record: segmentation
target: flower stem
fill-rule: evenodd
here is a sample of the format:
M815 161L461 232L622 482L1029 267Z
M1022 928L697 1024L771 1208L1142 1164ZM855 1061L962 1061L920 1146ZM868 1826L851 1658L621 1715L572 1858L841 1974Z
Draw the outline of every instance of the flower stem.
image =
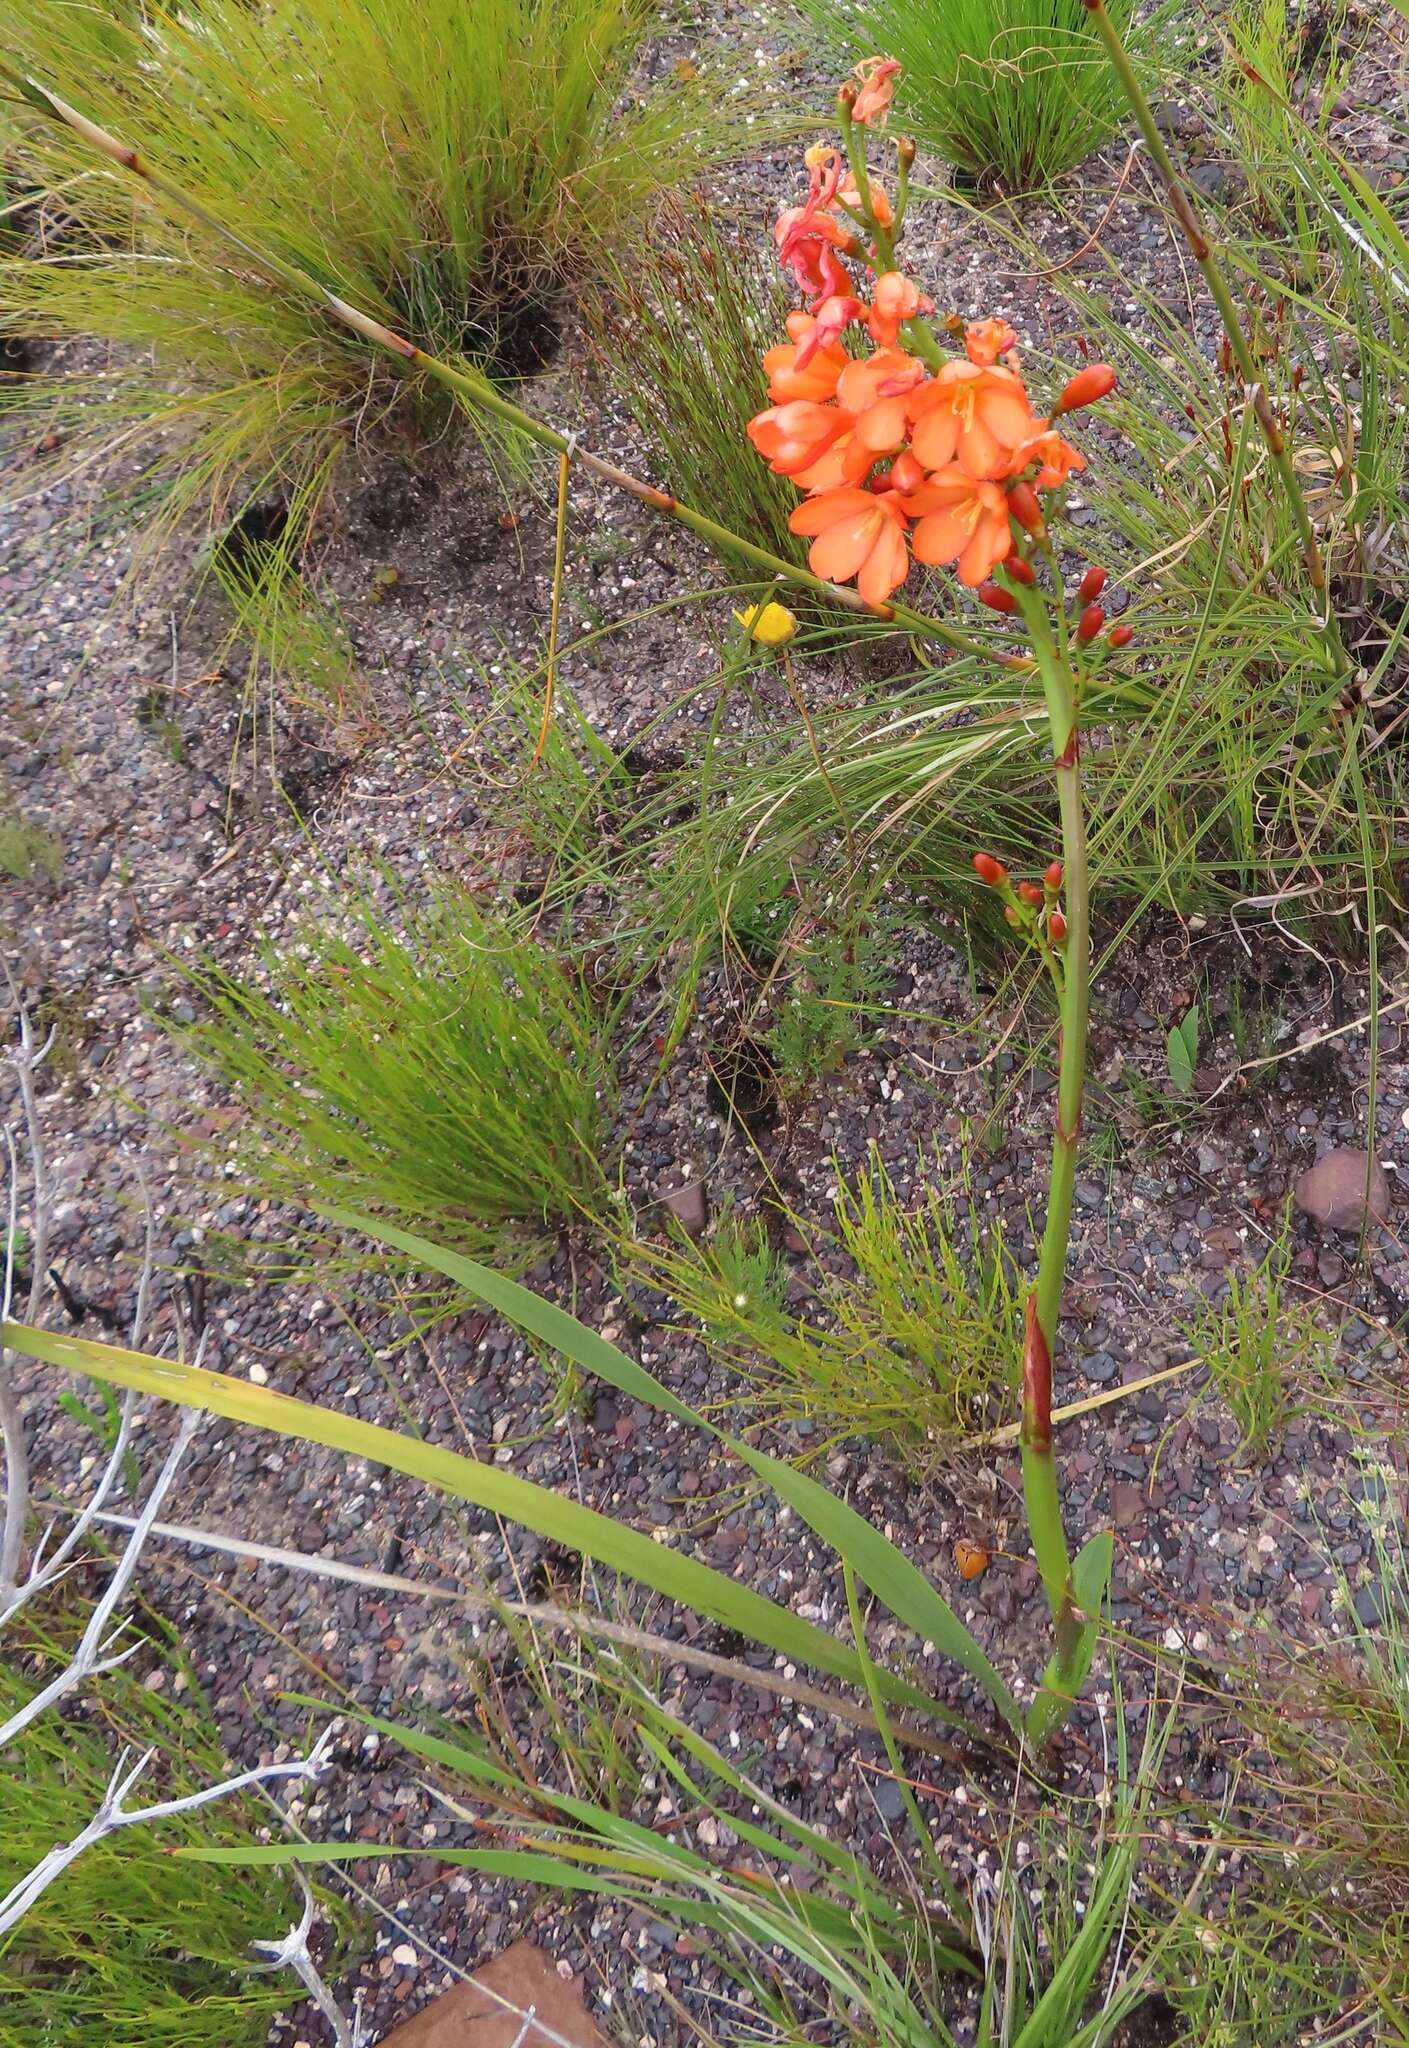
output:
M1056 1353L1061 1292L1066 1268L1081 1128L1088 1031L1090 968L1089 876L1079 758L1079 711L1075 679L1053 636L1045 599L1036 589L1019 590L1023 614L1044 686L1052 741L1062 832L1063 886L1067 932L1062 990L1057 1109L1045 1223L1035 1287L1027 1303L1020 1444L1030 1536L1055 1627L1057 1658L1052 1690L1071 1696L1076 1681L1063 1682L1081 1647L1081 1626L1074 1607L1071 1560L1064 1529L1052 1443L1052 1364Z
M313 302L352 331L451 389L471 405L501 419L529 439L562 455L569 454L582 469L686 526L712 545L742 556L775 577L816 592L841 607L894 624L955 651L1021 670L1032 664L971 638L945 621L898 603L868 604L854 588L837 585L739 535L679 500L613 465L502 396L485 377L429 354L376 318L347 303L303 268L246 240L155 167L145 155L118 140L38 83L0 61L0 77L14 85L31 105L65 125L175 208L196 220L240 251L249 262L302 298Z

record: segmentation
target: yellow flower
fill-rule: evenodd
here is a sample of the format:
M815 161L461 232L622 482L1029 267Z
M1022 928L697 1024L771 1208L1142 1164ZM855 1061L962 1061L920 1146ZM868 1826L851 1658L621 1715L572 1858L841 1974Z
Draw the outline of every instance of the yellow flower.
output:
M782 647L794 636L798 627L797 617L784 605L775 600L750 607L746 612L735 612L736 619L754 641L771 648Z

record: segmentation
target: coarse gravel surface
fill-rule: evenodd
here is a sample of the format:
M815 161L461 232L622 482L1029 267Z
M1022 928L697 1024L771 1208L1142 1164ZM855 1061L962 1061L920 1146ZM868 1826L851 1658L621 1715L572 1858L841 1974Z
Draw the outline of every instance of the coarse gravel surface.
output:
M413 1336L393 1305L334 1271L279 1289L231 1285L204 1256L212 1232L276 1239L288 1221L212 1175L229 1111L158 1018L195 1015L181 967L201 957L248 970L259 933L292 944L330 876L376 860L410 886L434 868L479 886L520 875L523 856L477 777L475 741L507 676L540 656L552 576L552 496L528 491L512 517L469 451L436 450L419 466L361 445L350 453L318 570L349 624L368 700L339 724L249 704L239 656L221 658L213 600L190 607L183 561L133 593L124 582L137 536L76 483L38 488L0 510L0 704L5 790L63 849L57 876L0 880L0 926L26 1002L61 1032L42 1099L57 1216L50 1259L86 1335L124 1333L132 1311L147 1179L163 1252L149 1343L173 1343L177 1316L203 1324L208 1366L493 1460L696 1554L831 1629L847 1626L837 1563L703 1435L602 1388L563 1408L556 1377L517 1335L482 1313ZM1186 1324L1266 1252L1297 1174L1334 1145L1364 1145L1370 1070L1365 974L1258 930L1196 930L1150 914L1102 978L1092 1034L1098 1112L1079 1178L1057 1397L1107 1396L1190 1357ZM1409 1065L1400 946L1384 946L1373 1143L1392 1186L1389 1224L1364 1243L1293 1220L1291 1282L1338 1335L1335 1404L1296 1418L1265 1461L1241 1462L1232 1418L1195 1376L1103 1404L1062 1431L1061 1483L1069 1527L1116 1530L1113 1621L1151 1649L1213 1661L1245 1650L1250 1630L1334 1631L1341 1577L1365 1615L1377 1593L1360 1515L1367 1452L1396 1466L1409 1269L1402 1242L1409 1177ZM1051 1083L1004 1046L955 920L910 918L873 1040L752 1137L714 1106L706 1049L729 992L714 978L663 1084L647 1093L649 1042L622 1071L623 1174L628 1207L649 1229L653 1203L691 1181L748 1209L766 1190L753 1139L801 1219L825 1222L835 1179L878 1149L903 1200L923 1190L922 1155L967 1174L967 1201L1026 1258L1043 1197L1052 1115ZM431 1797L404 1755L346 1723L335 1770L297 1816L309 1831L368 1844L353 1872L389 1911L338 1992L363 1998L375 2032L525 1932L585 1977L589 2006L644 2043L684 2039L662 1989L721 2039L738 2023L719 1969L649 1917L516 1892L435 1860L471 1834ZM540 1764L548 1735L502 1627L404 1590L380 1592L157 1541L145 1562L146 1596L180 1627L232 1757L243 1763L301 1740L307 1717L287 1692L407 1720L475 1709L468 1661L494 1659ZM534 1539L387 1470L206 1420L168 1505L169 1519L420 1581L520 1598L628 1600ZM930 1573L1015 1684L1031 1683L1043 1656L1043 1603L1027 1548L1016 1449L970 1449L918 1481L872 1446L827 1443L819 1470ZM828 1716L731 1678L667 1660L659 1695L807 1818L892 1864L904 1811L879 1747ZM615 747L670 710L651 743L689 745L713 700L670 709L718 660L726 603L656 613L563 665L563 683ZM579 474L573 487L566 611L573 631L652 607L712 574L704 549L636 503ZM740 1429L759 1424L742 1386L642 1288L625 1302L589 1242L564 1240L527 1280L615 1337L688 1401ZM1070 331L1060 277L1023 276L971 211L938 203L916 209L906 261L947 310L1004 313L1034 348ZM1130 279L1183 304L1190 281L1120 140L1026 220L1059 265L1096 232ZM1211 1005L1195 1096L1140 1110L1165 1077L1165 1035L1193 998L1237 987L1269 1022L1271 1059L1242 1073L1228 1006ZM994 1853L1007 1793L936 1760L922 1801L959 1882ZM586 354L570 325L564 353L530 393L535 408L627 466L649 466L633 430L580 370ZM20 1371L42 1488L77 1499L92 1467L92 1442L57 1412L51 1376ZM1405 172L1379 110L1403 62L1392 44L1347 89L1345 136L1384 183ZM796 170L779 156L749 164L728 196L762 229ZM1169 1768L1217 1800L1229 1763L1193 1717ZM681 1644L751 1660L712 1626L637 1602L638 1619ZM1091 1704L1076 1713L1066 1752L1099 1791L1104 1724ZM917 1669L961 1714L985 1718L974 1689L930 1654ZM270 2041L321 2048L332 2036L310 2008L291 2006ZM773 1449L815 1454L815 1426L761 1424ZM148 1410L135 1439L150 1473L172 1425ZM959 1577L956 1539L994 1553L982 1576ZM5 464L22 488L31 455L11 433ZM849 682L839 663L815 680L823 699ZM764 75L786 39L759 31ZM1175 131L1198 147L1198 115L1179 112ZM997 1101L998 1137L968 1143Z

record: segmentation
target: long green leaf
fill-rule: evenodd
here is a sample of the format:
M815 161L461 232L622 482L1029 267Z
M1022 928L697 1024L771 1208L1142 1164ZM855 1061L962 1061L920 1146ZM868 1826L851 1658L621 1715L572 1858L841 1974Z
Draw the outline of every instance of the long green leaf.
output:
M41 1362L380 1463L426 1481L631 1578L674 1601L738 1631L788 1659L832 1673L863 1689L864 1675L854 1649L775 1602L697 1560L534 1482L417 1438L211 1370L115 1346L9 1323L0 1326L0 1342ZM891 1674L882 1674L888 1698L951 1723L956 1718L917 1688Z
M468 1288L512 1323L619 1390L690 1425L706 1429L771 1487L854 1571L891 1612L976 1680L1014 1730L1022 1729L1022 1712L984 1651L940 1593L903 1553L854 1509L804 1473L730 1435L696 1412L621 1350L566 1311L480 1263L363 1215L330 1209L325 1212L332 1221L397 1248Z
M3 1343L42 1362L376 1462L424 1480L586 1556L787 1656L862 1685L863 1677L854 1651L820 1628L712 1568L545 1487L442 1447L224 1374L111 1345L59 1335L15 1323L3 1325ZM905 1681L890 1679L894 1694L911 1706L943 1716L944 1711Z

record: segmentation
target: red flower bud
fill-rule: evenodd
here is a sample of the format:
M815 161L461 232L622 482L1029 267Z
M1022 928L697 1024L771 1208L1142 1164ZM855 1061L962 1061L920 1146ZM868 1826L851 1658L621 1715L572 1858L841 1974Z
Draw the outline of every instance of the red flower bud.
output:
M1050 915L1048 921L1048 935L1052 945L1060 945L1066 940L1067 928L1066 920L1062 913L1054 910Z
M1043 529L1043 518L1041 504L1031 485L1026 482L1019 482L1008 491L1008 506L1010 513L1027 532L1038 535Z
M1293 391L1299 391L1304 377L1304 366L1300 362L1292 368L1291 383Z
M893 488L902 492L910 492L918 489L925 480L925 473L917 458L907 448L894 459L889 472Z
M1019 911L1011 904L1004 904L1004 918L1011 926L1017 926L1021 921Z
M1032 907L1040 907L1043 900L1042 891L1031 882L1025 880L1018 883L1018 895L1022 901Z
M1008 872L1005 866L993 856L985 852L976 852L971 859L975 871L981 880L990 887L1000 888L1007 879Z
M1116 386L1118 380L1116 371L1110 364L1092 363L1077 373L1066 384L1053 409L1053 417L1088 406L1106 397Z
M1083 604L1090 603L1099 596L1106 582L1106 571L1101 567L1094 565L1087 570L1078 587L1078 600Z
M1017 609L1017 600L1013 593L1003 588L993 581L989 579L977 587L976 596L981 603L996 612L1010 614Z
M1109 636L1109 642L1112 647L1118 649L1123 648L1129 644L1133 638L1133 629L1129 624L1119 623L1112 627Z
M1063 877L1063 867L1060 861L1054 859L1048 866L1044 873L1044 885L1047 890L1055 895L1061 888Z
M1079 618L1076 629L1077 640L1083 644L1090 642L1101 630L1105 621L1105 612L1101 606L1093 604L1087 606Z
M1030 587L1036 584L1036 574L1030 564L1019 556L1013 555L1008 558L1004 565L1008 574L1013 580Z

